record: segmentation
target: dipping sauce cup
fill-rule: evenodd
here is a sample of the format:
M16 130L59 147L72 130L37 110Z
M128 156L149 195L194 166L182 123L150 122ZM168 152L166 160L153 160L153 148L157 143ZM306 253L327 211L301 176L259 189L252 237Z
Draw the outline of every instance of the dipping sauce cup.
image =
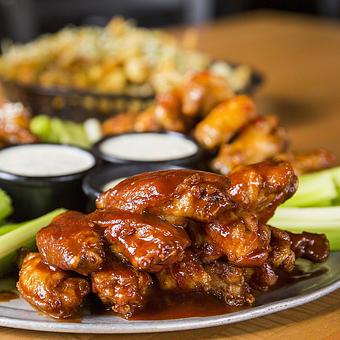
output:
M190 137L176 132L147 132L143 133L129 133L111 136L106 137L98 142L93 147L93 152L96 157L106 162L116 165L132 164L136 165L149 164L164 164L188 167L193 168L198 168L202 159L203 151L196 141Z
M33 144L17 145L6 147L0 150L0 187L8 193L12 199L13 203L16 220L25 220L37 217L54 209L60 207L71 209L84 210L86 205L86 197L81 189L82 180L89 170L95 167L96 163L95 157L89 152L80 148L73 146L56 144L40 143Z

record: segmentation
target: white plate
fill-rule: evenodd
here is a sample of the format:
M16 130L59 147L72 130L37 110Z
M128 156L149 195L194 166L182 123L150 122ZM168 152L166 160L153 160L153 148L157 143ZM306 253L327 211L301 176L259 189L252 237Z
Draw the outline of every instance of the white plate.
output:
M323 269L323 274L309 278L262 295L257 300L257 306L238 312L208 317L198 317L169 320L149 321L128 321L118 317L110 316L86 316L82 318L81 322L65 322L55 321L39 314L30 307L26 302L21 299L17 299L7 302L0 302L0 326L24 329L55 332L86 333L139 333L173 331L193 329L224 325L255 318L298 306L314 300L335 290L340 288L340 252L333 252L327 262L319 265L313 265L304 261L304 266L309 266L312 271Z

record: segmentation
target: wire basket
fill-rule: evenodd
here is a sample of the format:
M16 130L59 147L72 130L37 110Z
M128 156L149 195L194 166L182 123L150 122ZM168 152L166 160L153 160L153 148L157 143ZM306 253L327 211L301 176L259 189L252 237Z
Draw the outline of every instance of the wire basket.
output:
M46 87L35 85L26 85L4 79L0 79L1 84L5 92L6 97L11 101L21 101L25 106L29 107L33 115L37 115L42 114L52 116L57 116L64 119L81 122L89 118L96 118L102 121L111 116L119 112L138 111L142 110L150 105L154 99L154 95L146 95L108 94L72 89L65 89L53 87ZM249 94L253 93L259 85L263 83L263 76L258 72L253 69L249 83L246 88L241 91L242 93Z

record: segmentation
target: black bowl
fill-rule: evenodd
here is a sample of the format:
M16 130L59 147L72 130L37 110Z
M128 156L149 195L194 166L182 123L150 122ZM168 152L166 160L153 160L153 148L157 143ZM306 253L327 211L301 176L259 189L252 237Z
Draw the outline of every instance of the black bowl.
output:
M8 193L12 200L14 211L14 215L10 218L16 221L22 221L35 218L57 208L64 208L85 211L87 199L82 190L82 179L89 171L95 167L95 161L93 166L87 170L70 174L57 176L39 177L17 175L4 171L0 170L0 187ZM68 147L82 150L87 152L92 155L90 152L74 146L64 145ZM3 149L16 147L18 145L11 145ZM51 143L36 143L39 144L44 144L61 145Z
M119 134L105 137L93 145L92 150L93 153L98 159L116 166L127 164L134 165L139 165L139 166L156 164L161 165L166 165L179 166L200 169L204 153L203 149L200 146L194 139L189 136L180 133L168 131L164 131L162 132L135 132ZM154 161L122 159L105 153L100 150L100 145L105 141L112 138L117 138L121 136L130 135L137 135L139 134L159 134L175 136L179 138L187 140L195 144L197 148L197 152L193 155L180 158L165 160Z
M89 200L88 210L92 210L95 206L95 201L99 195L103 192L103 187L111 181L116 179L128 177L141 173L145 172L162 170L173 169L183 169L184 167L175 166L171 165L149 164L139 165L128 165L114 166L107 164L99 166L88 173L84 178L82 187Z

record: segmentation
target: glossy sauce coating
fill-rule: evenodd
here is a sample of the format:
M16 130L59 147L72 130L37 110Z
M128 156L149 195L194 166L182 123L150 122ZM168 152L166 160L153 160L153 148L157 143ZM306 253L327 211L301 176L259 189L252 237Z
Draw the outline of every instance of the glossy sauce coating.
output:
M50 267L43 263L39 253L29 253L25 258L20 271L17 287L21 295L34 307L40 311L49 315L55 318L67 318L75 314L79 309L83 302L85 296L90 293L90 286L87 280L76 276L69 272L62 271L62 270Z
M40 230L36 237L37 246L44 262L64 270L72 270L84 275L86 275L96 270L100 269L105 258L105 254L102 239L99 233L95 229L91 227L84 215L78 212L73 211L69 211L58 216L52 221L50 225Z
M226 190L229 186L229 179L223 176L205 172L192 170L167 170L163 171L149 172L130 177L120 183L114 188L100 195L97 201L97 209L106 209L115 208L134 212L142 214L146 212L160 216L172 216L186 218L190 218L200 221L209 221L221 214L228 207L228 199Z
M135 312L143 307L147 300L152 282L152 278L148 273L138 271L133 267L123 263L118 259L113 258L108 261L102 269L91 274L92 292L98 295L101 300L106 306L110 306L114 312L118 313L127 317L131 316Z
M297 180L291 166L285 162L269 161L258 164L239 167L227 177L194 170L174 170L146 173L127 179L99 197L97 204L100 209L88 215L72 212L60 216L38 235L38 244L45 262L44 264L39 254L26 256L20 275L18 286L22 295L35 307L54 317L66 317L74 315L82 303L84 296L89 292L87 279L76 275L75 270L91 277L93 292L114 311L127 318L147 307L149 301L158 299L150 288L153 277L158 288L171 294L189 294L196 293L215 296L227 306L246 306L254 303L257 290L264 291L275 287L284 273L294 272L295 257L305 257L315 262L326 260L329 253L329 243L323 235L304 233L296 235L271 227L266 224L278 205L293 194L297 185ZM68 272L55 268L68 265ZM38 296L36 291L48 292Z
M271 218L274 213L276 208L296 192L298 185L298 180L290 163L282 161L265 161L263 162L246 166L241 166L235 169L228 177L231 182L228 192L230 199L235 205L237 209L241 210L252 211L257 215L260 222L265 223Z
M106 238L110 244L113 251L127 259L138 269L153 272L159 271L163 267L179 261L183 258L184 251L191 243L189 238L184 230L180 227L176 227L166 221L164 221L157 217L152 215L142 215L126 211L116 210L104 211L98 210L87 217L93 224L106 229L104 232Z
M296 253L297 257L302 257L310 260L314 262L321 262L328 258L330 250L329 246L329 242L324 234L317 234L305 232L299 234L289 233L292 247L293 251Z

